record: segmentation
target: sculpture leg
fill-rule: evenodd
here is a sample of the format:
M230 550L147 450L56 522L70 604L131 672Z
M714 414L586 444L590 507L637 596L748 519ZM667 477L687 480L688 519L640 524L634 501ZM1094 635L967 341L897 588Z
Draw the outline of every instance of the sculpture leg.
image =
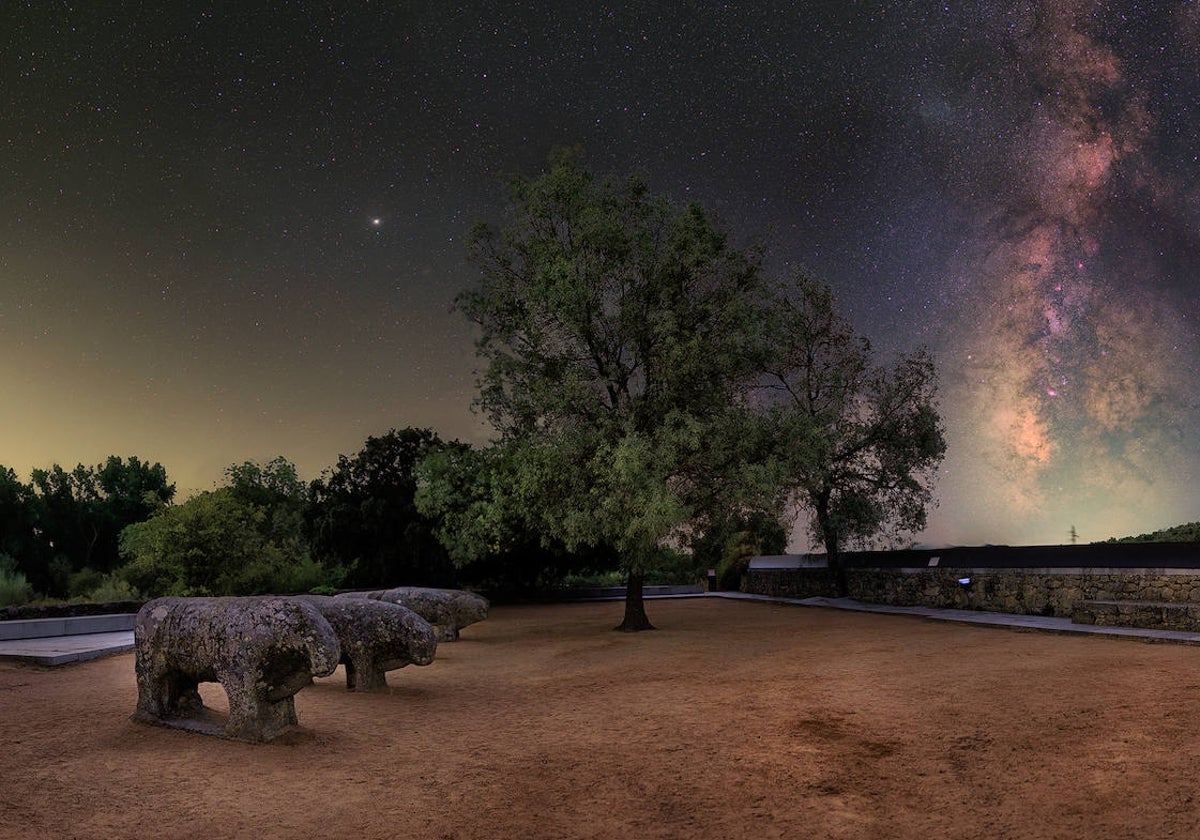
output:
M270 741L298 724L292 693L274 701L256 689L257 678L252 668L241 674L227 674L219 677L229 699L229 718L225 731L226 736L239 740L257 742Z
M384 670L378 666L369 655L354 657L353 661L346 665L347 673L347 690L362 692L377 692L386 691L388 687Z
M161 674L155 672L150 664L139 657L135 659L135 671L138 695L135 717L147 720L156 720L162 718L167 699L166 688Z
M199 694L197 681L171 669L156 668L148 664L136 663L136 675L139 694L136 715L142 719L159 720L191 716L204 707Z

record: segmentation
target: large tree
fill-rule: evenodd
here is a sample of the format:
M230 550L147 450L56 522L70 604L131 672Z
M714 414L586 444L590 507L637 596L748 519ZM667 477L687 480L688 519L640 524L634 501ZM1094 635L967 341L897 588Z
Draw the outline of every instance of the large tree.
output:
M316 556L350 569L347 583L353 586L456 585L454 566L433 533L435 524L418 511L413 501L417 488L416 467L428 454L461 447L460 443L444 444L437 434L428 429L406 428L367 438L363 449L352 456L340 455L336 466L312 485L312 504L308 515Z
M194 495L181 504L165 508L147 521L128 526L121 534L120 547L127 562L121 571L122 576L147 596L260 594L267 591L272 571L283 564L282 552L266 536L268 515L264 508L243 502L228 486Z
M46 552L53 560L44 575L32 574L31 579L45 579L52 594L66 595L67 574L87 568L100 572L109 572L119 564L118 538L122 529L130 524L142 521L173 498L175 490L161 464L142 461L134 455L126 459L112 455L94 468L79 464L69 472L56 464L49 469L34 469L31 474L32 504L39 537L44 541Z
M618 552L628 576L625 616L619 630L650 629L642 599L643 572L664 545L712 513L713 484L728 486L731 477L718 472L730 416L754 379L754 339L765 294L758 251L733 247L727 234L698 204L681 205L651 192L641 179L599 179L581 167L576 154L561 153L541 177L513 180L508 217L499 229L481 224L473 235L473 257L481 270L479 283L460 294L456 305L480 330L476 353L485 363L478 402L498 431L514 474L507 495L516 498L539 531L569 548L606 547Z
M31 486L20 481L14 470L0 465L0 555L7 555L15 561L15 569L26 576L37 591L45 592L48 588L48 547L40 537L35 516L34 493Z
M163 506L172 502L176 491L175 484L169 483L165 468L159 463L150 463L132 455L124 460L117 456L109 456L103 464L96 465L94 476L100 499L97 512L104 554L91 565L99 571L109 571L119 564L118 540L121 530L129 524L143 521Z
M824 546L839 594L845 594L846 581L840 555L847 545L922 530L931 499L933 474L945 453L945 444L938 410L936 374L932 360L924 350L899 357L891 367L875 365L870 343L836 312L831 289L808 276L800 275L770 312L763 357L767 374L760 416L782 462L786 485L795 503L809 515L811 536Z
M304 558L308 556L309 546L305 529L305 516L310 500L310 488L299 476L294 464L283 456L277 456L266 463L247 461L227 467L225 471L226 486L235 499L245 505L260 509L264 515L262 527L265 537L281 548L289 558Z
M193 496L180 505L164 506L148 520L128 526L120 534L120 548L128 563L121 571L123 578L147 595L239 595L301 592L320 586L339 586L345 570L313 560L303 530L303 517L309 494L291 462L281 456L263 464L253 461L232 465L225 472L228 485Z

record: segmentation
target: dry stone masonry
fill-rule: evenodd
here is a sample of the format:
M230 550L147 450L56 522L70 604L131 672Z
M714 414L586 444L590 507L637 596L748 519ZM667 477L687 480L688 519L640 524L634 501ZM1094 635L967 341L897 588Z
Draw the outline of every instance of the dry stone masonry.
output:
M1072 617L1082 602L1097 600L1165 602L1180 604L1200 604L1200 574L1197 570L1027 569L929 569L912 568L906 569L847 569L848 597L869 603L994 611L1021 614ZM743 589L756 594L798 598L833 595L833 580L826 568L783 570L749 570Z
M855 600L886 605L965 609L1069 618L1075 623L1200 632L1200 543L1099 543L1079 546L993 546L845 553L845 595ZM835 582L821 555L754 557L742 582L743 591L759 594L800 598L835 595Z

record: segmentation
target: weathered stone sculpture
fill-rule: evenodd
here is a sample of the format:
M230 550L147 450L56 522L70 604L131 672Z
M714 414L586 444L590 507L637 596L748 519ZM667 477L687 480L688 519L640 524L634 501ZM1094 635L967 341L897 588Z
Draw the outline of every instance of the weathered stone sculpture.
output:
M413 587L398 587L371 593L368 597L404 606L412 610L434 626L439 641L457 641L461 628L487 618L489 606L487 599L473 593L459 590Z
M378 589L374 590L357 590L337 593L334 597L340 599L360 599L378 600L378 595L384 591L383 589Z
M329 596L306 595L297 597L314 605L329 623L337 636L341 651L340 661L345 667L347 689L353 691L383 691L387 689L386 672L411 664L427 665L433 660L437 643L434 628L415 612L398 604L362 598L337 598Z
M293 696L315 676L326 676L336 669L341 651L334 631L315 606L295 598L266 596L252 597L193 598L171 597L149 601L138 613L135 624L135 666L139 697L133 719L253 742L270 741L297 724ZM197 689L199 682L220 682L229 699L229 717L223 728L209 717Z

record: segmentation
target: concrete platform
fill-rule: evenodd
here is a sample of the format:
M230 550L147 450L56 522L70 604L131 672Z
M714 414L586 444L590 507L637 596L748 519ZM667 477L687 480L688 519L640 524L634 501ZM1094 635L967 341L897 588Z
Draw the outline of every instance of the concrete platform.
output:
M5 640L0 642L0 658L27 662L40 665L54 666L87 660L132 650L134 646L133 630Z
M0 641L63 636L107 633L132 630L136 619L136 613L117 613L111 614L34 619L11 620L0 622Z

